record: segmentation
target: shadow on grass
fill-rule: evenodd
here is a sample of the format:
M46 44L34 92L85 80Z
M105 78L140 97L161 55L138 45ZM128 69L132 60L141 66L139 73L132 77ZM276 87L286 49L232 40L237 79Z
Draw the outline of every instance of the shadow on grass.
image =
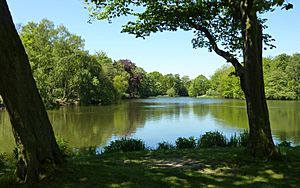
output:
M105 154L98 156L79 156L69 159L61 171L58 171L56 175L38 185L41 187L131 187L183 187L189 188L200 187L226 187L230 188L239 187L300 187L300 148L286 149L287 156L282 159L271 161L254 159L246 156L241 149L213 149L162 151L155 151L124 153L119 153Z

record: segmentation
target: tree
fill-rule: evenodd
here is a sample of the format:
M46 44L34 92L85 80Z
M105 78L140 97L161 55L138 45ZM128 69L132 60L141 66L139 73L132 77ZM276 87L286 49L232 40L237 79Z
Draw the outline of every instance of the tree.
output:
M115 103L117 99L117 92L113 85L113 82L109 78L102 70L101 61L104 59L96 58L86 53L85 59L78 63L76 72L71 77L75 81L77 88L75 90L78 96L80 103L84 105L91 104L98 104L105 105Z
M209 96L210 95L215 96L220 96L224 98L243 99L244 99L244 95L242 90L241 90L239 78L234 75L234 68L231 66L222 66L221 68L217 69L213 75L211 77L210 81L211 85L211 89L207 92Z
M91 59L92 58L88 58L89 54L83 50L84 46L84 41L78 36L72 34L62 25L57 27L49 20L44 19L39 23L29 22L29 23L20 28L19 34L28 56L34 77L43 100L46 106L53 106L57 100L64 103L77 98L78 79L76 80L80 71L78 71L81 63Z
M206 93L210 86L209 80L204 76L202 75L197 76L194 80L193 79L190 86L188 90L189 94L189 96L191 96L195 97L200 96L206 94Z
M153 33L160 31L175 31L178 29L182 29L186 31L193 30L195 33L195 37L192 41L194 47L206 47L211 51L215 52L233 65L237 74L240 79L241 87L246 97L248 119L250 130L250 137L247 148L250 153L255 156L272 156L277 154L273 141L271 133L268 110L265 97L262 67L262 54L263 42L271 47L275 47L270 43L272 40L269 35L263 33L265 20L258 17L258 14L273 11L275 6L282 6L287 10L293 7L291 4L284 4L284 0L266 0L262 1L254 0L243 0L239 1L227 0L219 0L197 1L193 0L183 1L176 0L164 1L140 0L135 1L129 0L86 0L90 5L91 15L98 19L106 19L110 20L115 17L132 15L136 19L127 23L123 28L122 32L127 32L143 38ZM241 50L243 57L243 63L239 62L236 56ZM220 43L224 48L219 48Z
M110 81L102 69L102 64L105 68L106 73L110 65L112 65L112 61L103 53L99 52L94 55L90 55L88 51L84 51L84 40L80 37L71 33L62 25L55 27L54 23L48 20L44 19L39 23L30 22L19 29L19 33L29 59L32 69L33 75L42 98L45 104L48 108L61 104L61 105L74 102L79 100L81 104L110 104L115 102L115 91L113 87L112 81Z
M56 168L54 167L63 162L63 156L56 142L53 130L41 98L39 94L32 75L28 59L23 46L16 30L6 2L5 0L0 0L0 20L1 24L0 31L0 92L9 114L14 136L16 142L18 155L16 169L16 173L18 182L34 182L45 177Z
M286 99L284 100L290 99L294 100L299 98L299 85L300 73L299 75L300 61L296 61L297 54L290 56L285 54L281 54L273 58L264 58L263 68L264 68L265 77L266 97L269 99Z
M141 88L143 83L142 82L142 81L145 76L146 72L141 68L137 66L132 62L130 60L124 59L126 60L120 60L114 63L114 65L117 70L116 72L117 80L115 76L114 81L118 81L117 85L115 85L118 89L116 90L123 88L122 85L125 86L123 81L121 81L121 77L119 76L123 75L124 80L127 76L128 85L126 89L126 93L127 97L132 98L141 97L146 97L144 91L145 93L145 88ZM119 94L126 94L123 92ZM140 91L144 93L141 94Z
M176 95L176 91L173 87L169 89L166 91L166 94L170 97L176 97L177 93Z
M174 74L176 75L171 74L167 74L162 77L161 77L160 81L162 89L163 89L163 93L169 95L166 93L168 93L167 91L171 89L172 93L174 89L175 95L183 96L187 96L187 90L182 81L179 74Z
M186 89L189 88L190 84L191 84L191 80L190 80L189 76L184 76L181 78L183 85Z
M146 74L148 75L146 75L148 79L148 85L150 89L150 96L154 96L166 94L164 93L164 89L162 85L162 84L161 80L162 81L164 76L160 73L156 71L152 72Z
M130 76L122 75L116 75L113 79L114 88L116 89L119 97L125 96L127 94L125 94L127 90L128 86L128 77Z

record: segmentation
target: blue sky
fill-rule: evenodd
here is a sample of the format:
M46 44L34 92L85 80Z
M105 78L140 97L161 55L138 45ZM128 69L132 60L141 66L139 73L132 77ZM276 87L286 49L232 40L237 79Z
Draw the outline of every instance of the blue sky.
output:
M132 35L124 33L120 33L121 25L125 23L123 19L114 20L112 24L108 24L107 21L96 21L91 24L87 23L89 19L88 12L84 7L83 0L8 0L9 7L15 23L20 23L25 24L30 21L39 22L41 19L46 18L52 21L57 25L63 24L73 33L80 36L85 39L86 49L93 53L97 51L104 51L110 57L115 60L122 59L129 59L148 72L154 71L158 71L164 74L170 73L190 76L190 78L194 78L198 75L202 74L208 77L213 74L216 69L227 63L223 59L214 53L210 53L207 49L193 49L191 42L193 36L193 32L186 32L182 31L172 32L156 33L145 39L137 39ZM275 56L281 53L293 54L294 53L300 53L300 0L290 0L294 5L294 9L287 11L279 10L265 16L269 19L267 33L271 34L276 40L274 43L277 47L276 49L264 51L264 57Z

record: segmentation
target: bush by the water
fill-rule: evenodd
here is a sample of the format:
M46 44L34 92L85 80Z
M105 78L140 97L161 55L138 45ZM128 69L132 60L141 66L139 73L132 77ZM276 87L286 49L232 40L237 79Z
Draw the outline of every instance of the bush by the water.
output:
M176 147L178 149L189 149L196 148L196 139L193 137L186 138L180 137L175 141Z
M104 153L121 152L137 151L141 151L146 150L145 144L142 140L138 139L130 138L121 138L121 139L110 142L110 143L108 146L104 147Z
M249 137L249 132L246 130L240 134L239 137L239 142L240 144L239 145L243 147L246 147L248 143Z
M221 133L217 131L213 132L207 132L203 135L200 138L198 144L199 147L209 148L210 147L225 147L227 144L226 137Z
M291 147L291 142L285 141L284 141L280 143L279 142L278 146L283 147Z
M175 145L174 147L171 143L165 142L162 142L158 143L157 151L158 150L166 150L175 149Z
M203 148L218 147L244 147L247 145L249 134L246 130L238 135L235 134L228 139L221 133L217 131L213 132L207 132L198 139L194 137L184 138L185 137L180 137L175 141L175 145L164 141L159 143L158 144L157 150L185 149ZM111 142L108 146L105 146L103 152L105 153L120 152L141 151L146 150L145 142L140 139L128 138L125 137Z
M239 140L240 137L236 135L236 132L235 134L231 136L227 144L229 147L238 147L240 144L240 138Z
M165 142L160 143L159 142L157 150L166 149L164 150L171 149L192 149L197 147L199 148L204 147L202 148L219 147L227 147L225 146L232 147L243 147L247 146L248 139L250 134L246 131L243 132L239 135L235 134L230 137L228 141L227 137L221 133L217 131L213 131L215 132L207 132L198 139L196 139L193 137L186 138L180 137L175 141L175 146L169 143Z

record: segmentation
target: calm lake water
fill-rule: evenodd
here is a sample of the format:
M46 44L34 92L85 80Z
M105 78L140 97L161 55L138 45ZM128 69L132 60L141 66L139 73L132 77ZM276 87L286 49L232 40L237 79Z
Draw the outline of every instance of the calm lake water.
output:
M185 98L152 98L150 99L144 99L125 101L118 105L106 106L78 107L67 107L56 110L48 111L49 117L52 123L55 133L66 140L70 146L75 148L96 147L102 147L114 139L125 136L143 139L149 147L156 147L157 142L166 141L173 143L179 137L187 137L191 136L198 137L208 131L220 131L229 137L232 134L241 132L248 128L247 121L245 102L240 100L207 99ZM268 103L273 135L276 143L286 140L291 142L295 145L300 145L300 101L269 101ZM14 146L14 141L12 135L10 122L6 111L0 111L0 152L11 152Z

